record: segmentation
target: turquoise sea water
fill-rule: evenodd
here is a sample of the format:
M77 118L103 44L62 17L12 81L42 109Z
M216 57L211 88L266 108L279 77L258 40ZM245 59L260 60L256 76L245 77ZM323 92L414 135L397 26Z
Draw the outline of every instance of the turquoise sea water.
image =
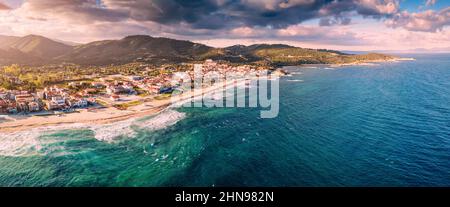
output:
M124 136L113 142L98 141L91 130L66 130L50 133L32 138L23 135L24 143L0 140L0 145L18 148L10 151L0 147L0 186L310 186L450 186L450 55L408 55L418 60L395 63L384 63L374 66L352 66L332 70L321 67L316 69L291 67L287 69L295 73L292 77L283 77L280 83L280 115L273 119L259 119L259 109L239 108L184 108L177 110L187 116L177 123L164 129L155 131L142 129L134 129L138 133L132 136Z

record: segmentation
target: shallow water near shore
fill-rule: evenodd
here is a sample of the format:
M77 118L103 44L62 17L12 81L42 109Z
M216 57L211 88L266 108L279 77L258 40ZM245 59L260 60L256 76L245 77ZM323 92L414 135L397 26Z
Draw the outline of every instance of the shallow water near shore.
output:
M288 67L293 75L289 77L282 77L280 83L280 112L278 118L261 120L259 108L181 108L171 113L173 118L156 122L153 116L125 126L128 131L102 131L104 136L111 135L115 136L114 142L98 139L95 130L83 128L66 128L36 135L24 133L14 138L15 142L6 137L0 138L0 186L317 186L450 186L450 55L407 55L417 60L384 63L368 66L344 66L330 70L325 67L310 68ZM110 125L120 129L122 122ZM154 127L161 122L164 126Z

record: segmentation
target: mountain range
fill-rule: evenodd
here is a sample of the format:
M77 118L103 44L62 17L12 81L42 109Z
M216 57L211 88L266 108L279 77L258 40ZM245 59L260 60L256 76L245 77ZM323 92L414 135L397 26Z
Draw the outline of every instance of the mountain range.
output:
M4 36L0 36L0 65L16 64L31 65L41 65L53 63L73 63L83 65L98 65L121 64L138 61L158 64L167 63L175 63L195 61L201 61L207 59L224 60L232 62L258 62L281 65L291 65L309 63L345 63L359 61L387 59L391 58L391 56L379 54L359 55L352 55L343 53L338 51L328 50L309 49L280 44L258 44L247 46L239 45L223 48L216 48L201 44L188 41L142 35L129 36L119 40L109 40L97 41L85 44L76 44L59 41L36 35L29 35L24 37Z

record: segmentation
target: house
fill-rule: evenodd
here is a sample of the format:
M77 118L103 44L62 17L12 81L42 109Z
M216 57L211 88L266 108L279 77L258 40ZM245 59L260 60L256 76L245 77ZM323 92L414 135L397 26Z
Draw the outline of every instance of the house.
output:
M71 82L67 85L70 87L74 87L75 88L79 86L79 84L75 82Z
M93 105L96 104L97 101L95 100L97 99L90 97L92 98L87 98L88 105L89 104Z
M128 85L129 84L121 86L123 87L125 93L134 94L138 93L135 91L133 86L132 85Z
M130 76L129 79L131 81L139 81L143 79L141 76Z
M0 113L5 113L9 112L7 111L8 107L8 103L4 100L0 98Z
M54 108L56 107L54 106L58 106L55 108L59 109L62 109L66 108L67 104L66 106L66 99L60 96L56 96L52 97L52 98L50 102L53 109Z
M78 107L87 107L89 103L86 99L79 99L77 103Z
M108 94L113 94L124 93L125 91L125 89L121 86L111 86L106 89L106 90Z
M46 93L44 91L41 91L37 92L37 94L38 98L43 99L47 98L46 97Z
M151 94L157 94L160 92L160 88L162 87L155 85L150 85L148 89Z
M85 99L68 99L67 101L67 105L73 108L83 108L88 106L88 101Z
M24 94L19 94L15 96L15 101L18 102L33 102L35 99L32 95L27 93L22 93Z
M9 97L9 93L5 92L0 92L0 99L8 99Z
M160 94L169 93L171 93L174 89L171 87L162 87L159 91Z
M28 104L28 110L31 112L36 112L40 111L40 107L39 103L38 103L34 101L29 103Z
M17 102L16 105L17 103L17 107L16 107L18 111L25 111L23 112L29 111L28 104L25 102Z
M120 96L116 95L111 95L110 99L113 101L120 101Z
M51 101L48 101L46 104L47 111L48 110L57 110L61 109L59 105L55 102Z
M133 87L134 86L130 85L126 84L128 85L115 85L107 87L106 91L107 91L108 94L118 94L125 93L132 94L136 94L136 92Z
M100 82L93 82L92 81L91 86L96 88L100 88L104 87L104 84Z

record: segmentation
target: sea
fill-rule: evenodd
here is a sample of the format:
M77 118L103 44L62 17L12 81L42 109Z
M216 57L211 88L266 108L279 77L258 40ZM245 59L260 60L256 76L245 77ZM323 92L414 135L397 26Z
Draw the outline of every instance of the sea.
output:
M435 54L429 55L412 54L403 56L416 59L412 61L389 62L360 66L348 66L335 68L327 66L285 67L293 75L280 78L280 110L277 117L263 120L260 116L261 108L177 108L169 109L156 116L91 128L76 127L50 128L7 134L0 132L0 186L212 186L395 186L450 186L450 54Z

